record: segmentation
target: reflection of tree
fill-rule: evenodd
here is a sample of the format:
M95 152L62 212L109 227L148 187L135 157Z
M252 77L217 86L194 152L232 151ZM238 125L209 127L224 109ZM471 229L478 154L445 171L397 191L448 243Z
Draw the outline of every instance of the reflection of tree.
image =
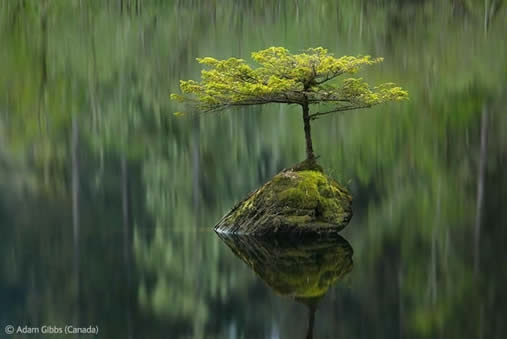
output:
M268 239L243 236L227 236L220 233L220 237L234 253L243 261L272 289L278 294L291 297L307 306L309 316L307 338L312 338L313 332L315 313L318 304L329 288L334 285L352 270L352 249L349 243L341 237L325 239Z

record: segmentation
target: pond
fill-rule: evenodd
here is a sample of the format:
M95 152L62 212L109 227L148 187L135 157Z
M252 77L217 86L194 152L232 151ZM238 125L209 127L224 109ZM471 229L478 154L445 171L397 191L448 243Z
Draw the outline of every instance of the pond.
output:
M101 338L458 338L504 338L507 334L506 254L507 224L507 114L507 7L502 1L364 0L210 1L137 1L19 0L0 3L0 334L13 337L91 337L95 330ZM180 79L198 79L201 67L194 59L205 56L224 58L234 56L250 60L250 52L281 45L294 52L321 45L336 55L384 56L384 62L358 74L372 84L392 81L409 90L409 101L328 116L312 123L313 147L325 172L347 187L353 196L353 219L334 242L290 243L220 239L212 228L241 198L280 172L305 158L305 140L299 107L276 105L254 106L201 115L174 116L182 107L168 98L178 90Z

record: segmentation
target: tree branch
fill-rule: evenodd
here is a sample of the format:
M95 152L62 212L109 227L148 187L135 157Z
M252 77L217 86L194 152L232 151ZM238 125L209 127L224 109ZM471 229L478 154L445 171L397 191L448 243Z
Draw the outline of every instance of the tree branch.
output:
M255 100L231 103L227 103L213 106L206 109L205 107L201 108L203 113L207 113L219 111L224 110L230 107L237 107L257 105L262 105L276 103L295 104L299 104L299 102L289 100L277 99L272 99L268 100L264 100L254 101Z
M350 103L351 101L350 99L346 99L328 98L315 98L311 99L311 98L308 100L310 104L325 102L345 102Z
M315 82L317 86L331 80L343 74L345 72L342 70L338 70L340 71L333 72L330 74L328 73L324 78L320 80ZM316 78L318 78L317 76Z
M327 115L333 113L350 110L368 108L372 106L370 105L367 105L363 106L344 106L325 112L319 112L308 115L311 120L315 120L319 118L320 116Z

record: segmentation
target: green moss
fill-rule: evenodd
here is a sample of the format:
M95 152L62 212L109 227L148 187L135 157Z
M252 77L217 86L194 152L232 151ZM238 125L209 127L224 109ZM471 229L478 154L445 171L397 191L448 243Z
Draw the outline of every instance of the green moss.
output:
M308 170L315 171L323 173L324 172L322 167L317 163L316 159L307 159L295 165L291 168L291 170L296 171L306 171Z
M286 219L288 223L293 224L303 224L307 223L311 221L311 217L307 215L297 216L299 215L296 215L292 216L286 216Z
M298 209L313 209L317 207L319 199L318 192L313 189L302 189L298 187L293 188L289 188L279 193L278 196L281 204L286 204Z
M316 220L321 220L331 222L342 217L345 211L343 204L348 206L350 199L349 194L333 180L328 178L320 172L314 171L301 171L297 172L290 172L283 177L283 173L274 178L272 189L274 194L281 205L286 205L293 209L302 210L310 210L315 214ZM285 180L288 176L293 180Z
M262 232L270 232L265 227L272 227L274 232L287 231L288 227L312 227L316 229L327 229L333 226L339 230L346 225L351 215L351 198L347 191L334 180L319 171L311 170L302 170L296 171L291 169L283 171L275 176L271 180L234 207L229 214L225 216L217 226L217 230L228 231L231 227L233 232L244 233L251 233L253 228L262 229ZM224 227L229 229L219 229Z

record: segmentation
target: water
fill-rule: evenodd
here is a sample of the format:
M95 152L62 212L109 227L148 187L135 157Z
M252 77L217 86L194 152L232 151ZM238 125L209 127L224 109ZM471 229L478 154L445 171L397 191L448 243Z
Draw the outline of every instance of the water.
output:
M250 51L281 45L293 51L322 45L337 55L369 54L386 58L383 64L360 74L371 83L391 81L401 84L410 94L409 102L337 115L316 121L312 126L315 150L326 172L348 186L354 197L354 218L342 234L353 250L353 269L331 285L316 306L313 334L315 338L505 338L507 306L505 262L507 175L507 119L505 113L507 86L507 7L500 1L293 1L208 2L192 1L18 1L0 3L0 334L9 325L41 329L44 324L55 328L96 326L102 338L306 338L309 323L307 306L297 300L297 295L281 295L210 230L214 224L234 203L280 170L304 159L304 136L298 108L272 105L194 117L174 117L172 113L182 109L169 100L169 94L178 90L179 79L197 79L200 69L194 58L204 56L249 58ZM62 338L62 334L17 334L18 338Z

